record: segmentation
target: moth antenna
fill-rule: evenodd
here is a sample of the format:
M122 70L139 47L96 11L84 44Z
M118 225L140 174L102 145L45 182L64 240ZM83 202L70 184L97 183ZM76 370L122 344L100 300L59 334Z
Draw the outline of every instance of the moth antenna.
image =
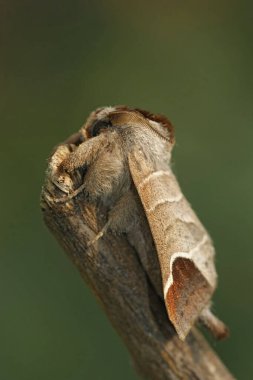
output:
M229 330L227 326L219 319L212 313L209 307L206 307L202 312L199 317L199 321L210 331L217 340L220 340L228 337L229 335Z
M148 112L138 109L134 109L132 110L125 107L116 108L109 116L110 119L113 125L117 125L117 123L128 125L143 126L147 127L158 136L164 140L172 144L174 143L174 139L173 128L170 122L164 117L160 115L154 115ZM169 131L169 135L168 137L160 131L155 128L154 124L157 124Z
M174 129L170 121L164 115L158 114L154 114L150 112L139 108L135 108L134 110L138 112L151 121L155 122L159 124L169 131L169 137L164 136L163 134L158 131L151 125L150 126L152 130L162 138L168 141L172 144L174 144L175 140L174 133Z
M157 135L164 140L171 143L171 138L169 137L164 136L161 132L157 131L149 122L149 128Z

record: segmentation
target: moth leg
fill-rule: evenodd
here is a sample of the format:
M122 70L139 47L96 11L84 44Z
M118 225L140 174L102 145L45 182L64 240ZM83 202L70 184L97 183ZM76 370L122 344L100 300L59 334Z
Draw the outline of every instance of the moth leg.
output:
M57 170L51 178L53 183L62 191L67 194L62 197L54 200L58 203L66 202L70 200L75 197L85 189L85 182L75 190L71 188L73 184L70 176L75 170L87 167L93 162L95 161L99 153L108 143L102 134L92 139L87 140L82 143L73 151L68 154L58 165Z
M71 200L72 199L82 192L85 188L85 183L82 184L82 185L73 191L72 191L66 195L62 197L58 198L55 199L55 202L58 203L64 203Z
M131 191L124 194L110 211L108 217L108 221L105 225L92 241L88 242L88 247L89 247L99 240L107 231L109 229L115 234L119 234L127 232L131 229L134 223L137 222L138 218L135 198Z
M204 309L200 315L199 320L213 335L218 340L226 338L229 334L229 330L227 326L220 320L211 312L210 307L208 307Z
M96 235L94 239L88 242L87 245L88 248L94 244L105 234L109 227L110 223L110 222L109 220L97 235Z
M96 159L99 153L104 146L108 144L108 141L103 134L95 137L91 139L85 141L78 146L75 151L74 151L64 160L62 162L58 170L65 172L70 173L77 169L82 167L87 166Z

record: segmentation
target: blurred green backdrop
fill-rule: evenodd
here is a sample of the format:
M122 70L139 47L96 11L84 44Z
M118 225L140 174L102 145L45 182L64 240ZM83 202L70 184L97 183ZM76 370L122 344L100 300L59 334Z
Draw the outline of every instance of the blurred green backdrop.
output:
M127 104L166 114L176 127L177 143L174 156L174 167L184 191L212 235L217 249L217 265L219 276L219 286L214 299L214 310L231 327L231 339L220 343L211 342L215 349L237 378L247 380L253 378L252 341L251 329L253 313L251 293L253 265L251 236L253 215L252 206L253 73L253 2L224 0L205 1L131 0L120 2L115 0L99 1L67 1L1 0L0 7L1 53L1 183L0 328L0 378L4 380L31 380L136 379L128 353L74 267L43 224L39 207L39 196L48 157L53 146L78 129L91 110L102 105Z

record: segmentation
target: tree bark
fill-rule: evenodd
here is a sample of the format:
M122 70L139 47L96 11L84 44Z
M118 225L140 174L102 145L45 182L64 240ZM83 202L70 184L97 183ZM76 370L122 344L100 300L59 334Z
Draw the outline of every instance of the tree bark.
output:
M89 204L81 193L65 202L58 201L62 193L52 182L52 177L57 171L59 164L63 158L73 147L70 139L66 145L61 145L50 159L41 199L41 207L43 211L45 223L63 247L79 270L86 283L90 286L106 313L114 327L124 341L132 357L135 368L141 378L153 380L190 380L232 380L232 376L196 328L191 331L184 342L180 340L168 318L163 300L160 298L146 275L137 252L150 252L155 255L152 237L147 223L140 223L141 227L136 227L135 233L130 238L126 233L118 236L108 232L94 244L88 247L87 243L93 239L106 223L107 211L105 207ZM77 177L80 182L80 172Z

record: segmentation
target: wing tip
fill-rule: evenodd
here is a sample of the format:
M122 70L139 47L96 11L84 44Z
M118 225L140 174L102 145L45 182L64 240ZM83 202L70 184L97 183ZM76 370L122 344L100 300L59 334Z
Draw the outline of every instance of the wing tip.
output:
M173 263L172 271L173 281L167 291L165 298L165 302L169 317L180 339L184 341L191 328L198 319L203 309L205 309L209 303L214 289L213 288L195 265L191 259L183 257L178 257Z

